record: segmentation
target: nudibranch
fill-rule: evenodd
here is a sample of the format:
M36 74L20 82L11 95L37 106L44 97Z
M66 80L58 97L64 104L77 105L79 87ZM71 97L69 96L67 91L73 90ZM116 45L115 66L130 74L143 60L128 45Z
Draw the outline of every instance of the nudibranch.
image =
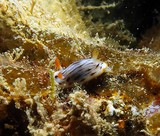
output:
M111 72L111 68L109 67L108 67L107 63L101 61L97 59L98 53L96 52L95 51L92 58L84 59L77 61L71 64L67 67L64 69L62 68L58 59L56 57L55 63L59 70L54 73L54 78L56 82L59 85L63 87L70 87L74 85L74 83L83 84L97 77L106 72Z

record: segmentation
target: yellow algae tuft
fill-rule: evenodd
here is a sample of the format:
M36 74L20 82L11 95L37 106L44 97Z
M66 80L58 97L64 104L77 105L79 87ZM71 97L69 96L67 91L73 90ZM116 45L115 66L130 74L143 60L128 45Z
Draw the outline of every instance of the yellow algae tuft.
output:
M160 133L160 124L159 126L160 122L159 120L160 116L160 113L157 113L155 114L151 117L146 120L146 128L147 130L150 135L159 135Z

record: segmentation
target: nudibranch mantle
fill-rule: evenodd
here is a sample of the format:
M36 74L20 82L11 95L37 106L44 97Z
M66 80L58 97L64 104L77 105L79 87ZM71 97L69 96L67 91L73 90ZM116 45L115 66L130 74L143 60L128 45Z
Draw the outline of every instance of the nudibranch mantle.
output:
M87 59L83 59L75 62L70 65L64 69L59 65L60 69L60 70L55 72L54 74L54 78L56 82L59 85L63 87L70 87L74 85L74 83L78 83L81 84L86 83L86 82L91 80L99 76L105 72L110 72L111 70L106 63L99 60L95 58L89 58Z

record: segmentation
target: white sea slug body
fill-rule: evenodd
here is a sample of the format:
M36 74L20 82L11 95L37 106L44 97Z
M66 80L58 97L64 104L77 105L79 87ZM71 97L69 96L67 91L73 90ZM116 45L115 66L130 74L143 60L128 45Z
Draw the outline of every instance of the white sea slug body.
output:
M69 87L74 85L74 83L77 83L82 84L95 78L99 76L105 72L111 72L111 70L106 63L101 61L97 59L98 53L99 52L94 51L92 55L94 56L92 58L84 59L77 61L73 63L64 69L62 68L58 59L55 60L56 65L60 70L55 72L54 74L54 78L56 82L59 85L65 87Z

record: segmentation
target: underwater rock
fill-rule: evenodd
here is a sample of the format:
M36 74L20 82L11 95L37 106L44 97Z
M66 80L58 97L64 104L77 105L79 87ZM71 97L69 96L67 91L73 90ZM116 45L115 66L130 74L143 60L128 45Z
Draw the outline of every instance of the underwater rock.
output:
M155 52L159 52L160 50L159 43L160 45L160 25L154 25L153 27L148 30L147 31L143 36L142 40L139 42L138 47L141 48L145 47L149 48L153 51Z
M160 87L159 71L160 67L160 55L146 48L133 50L133 49L122 48L117 40L110 38L101 38L97 35L93 38L82 19L74 0L61 1L57 0L53 1L50 0L46 1L42 0L38 1L34 0L24 1L12 0L1 0L0 5L0 93L0 135L5 135L7 131L11 135L41 135L45 136L50 135L72 135L70 136L87 135L99 136L106 135L146 135L146 131L150 134L157 134L157 122L154 122L154 118L159 118L158 113L150 118L145 118L142 111L152 102L159 93ZM54 63L55 59L58 57L62 64L62 67L66 67L78 60L86 58L91 58L91 54L94 49L99 50L99 59L112 68L112 73L105 73L98 77L82 85L75 83L74 87L64 89L54 83L53 73L57 70ZM153 126L145 125L148 119ZM118 32L121 27L114 27ZM128 31L126 28L122 32ZM19 130L20 127L24 129Z
M77 5L81 15L83 19L91 34L91 35L95 35L98 33L100 37L106 37L107 40L111 37L117 41L121 46L128 46L133 48L137 48L138 42L146 31L146 30L159 23L160 9L159 4L158 6L158 1L154 0L151 3L150 0L141 0L143 1L136 0L132 1L126 0L98 0L100 1L94 0L76 0ZM144 46L148 46L148 44Z

